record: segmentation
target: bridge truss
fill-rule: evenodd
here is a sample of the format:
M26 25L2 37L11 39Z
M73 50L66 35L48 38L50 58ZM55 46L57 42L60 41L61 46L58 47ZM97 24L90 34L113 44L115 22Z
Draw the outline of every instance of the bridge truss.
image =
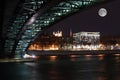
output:
M94 6L104 2L111 1L109 0L20 0L20 2L17 8L16 9L15 13L10 21L9 28L8 26L7 33L7 38L5 42L5 51L11 55L15 55L20 56L26 51L29 46L34 40L41 31L43 31L62 19L71 15L77 12L82 10L87 9Z

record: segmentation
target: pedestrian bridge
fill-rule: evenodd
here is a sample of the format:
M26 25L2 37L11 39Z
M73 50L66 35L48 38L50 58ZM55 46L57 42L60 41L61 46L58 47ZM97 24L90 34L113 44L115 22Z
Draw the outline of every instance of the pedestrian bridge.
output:
M59 21L64 19L65 18L70 16L78 12L82 12L84 10L88 10L86 9L92 8L98 5L106 3L115 0L20 0L19 5L17 6L12 19L11 19L8 27L7 32L4 48L5 53L9 53L8 54L13 56L16 55L18 56L25 52L29 46L34 40L41 32L46 30L46 29L50 27Z

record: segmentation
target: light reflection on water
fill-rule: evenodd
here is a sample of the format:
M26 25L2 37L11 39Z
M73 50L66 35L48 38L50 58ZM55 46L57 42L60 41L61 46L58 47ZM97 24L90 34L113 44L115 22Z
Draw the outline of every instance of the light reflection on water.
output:
M100 61L104 59L105 55L103 54L99 54L98 57Z
M57 56L50 56L50 61L56 61Z
M77 56L78 55L70 55L70 61L75 61Z
M112 56L108 56L101 54L97 55L80 55L62 56L54 56L40 57L40 59L36 62L18 63L0 63L1 68L0 69L2 70L0 70L2 74L1 76L2 80L120 80L120 56L116 55Z
M91 60L92 55L88 54L90 55L85 55L86 60Z

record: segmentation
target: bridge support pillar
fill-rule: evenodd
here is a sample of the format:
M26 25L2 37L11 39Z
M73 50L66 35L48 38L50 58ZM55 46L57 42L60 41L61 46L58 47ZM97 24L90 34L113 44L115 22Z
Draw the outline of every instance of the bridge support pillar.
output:
M16 52L14 58L19 59L23 58L23 55L27 52Z

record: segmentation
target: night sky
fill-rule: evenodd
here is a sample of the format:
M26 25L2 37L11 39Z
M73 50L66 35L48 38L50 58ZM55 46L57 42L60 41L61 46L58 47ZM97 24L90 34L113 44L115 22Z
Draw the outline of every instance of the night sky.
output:
M44 32L48 33L52 33L53 31L62 30L64 35L69 34L70 28L73 32L88 31L95 31L95 32L97 31L101 33L101 35L120 35L120 0L115 0L115 1L105 4L97 6L93 8L91 8L75 14L57 23L51 27L46 31ZM6 5L4 12L4 22L3 26L6 26L6 24L8 20L11 16L12 15L12 11L14 11L16 4L18 0L6 0ZM100 17L98 14L98 10L101 8L106 8L108 13L107 16L103 17Z
M72 15L72 16L67 18L63 20L51 27L48 31L49 32L60 30L64 31L63 32L63 34L67 34L68 35L71 28L74 34L74 32L87 31L97 31L101 33L101 35L112 35L112 36L116 35L120 35L120 0L118 0L102 5L100 5L96 7L86 10L83 11L75 14L76 15ZM98 14L98 12L100 8L106 8L108 13L107 16L103 17L100 17Z

